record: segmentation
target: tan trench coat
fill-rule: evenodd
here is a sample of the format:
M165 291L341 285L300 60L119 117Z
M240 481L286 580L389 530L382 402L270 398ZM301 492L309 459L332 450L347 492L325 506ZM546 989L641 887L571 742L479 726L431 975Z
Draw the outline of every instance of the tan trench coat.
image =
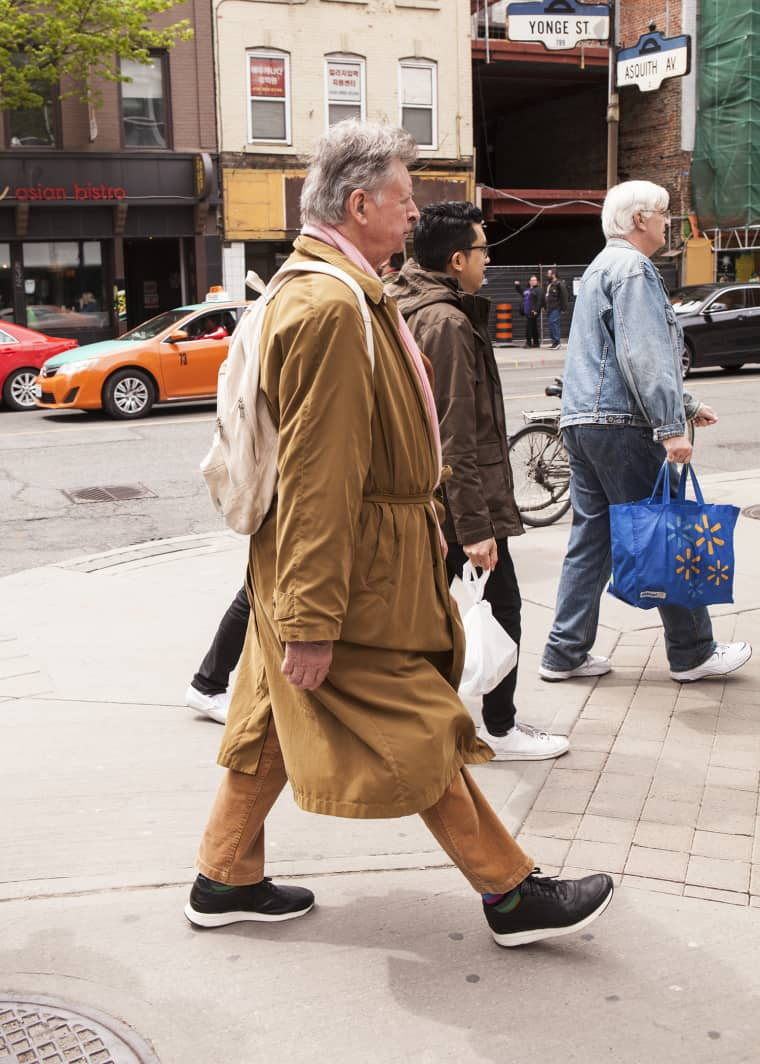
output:
M366 293L375 332L375 371L371 371L359 308L351 291L335 278L311 273L294 278L276 296L262 332L261 384L279 428L279 498L259 532L251 540L248 580L252 614L219 759L221 765L255 775L270 712L274 717L294 798L304 810L356 818L404 816L428 808L438 800L463 763L487 762L493 752L476 738L472 720L456 694L464 651L461 625L450 597L431 499L437 474L431 427L414 366L398 335L396 305L386 296L381 282L353 266L341 253L314 239L299 237L293 258L324 258L352 274ZM285 641L334 640L333 662L326 680L315 693L296 689L280 674Z

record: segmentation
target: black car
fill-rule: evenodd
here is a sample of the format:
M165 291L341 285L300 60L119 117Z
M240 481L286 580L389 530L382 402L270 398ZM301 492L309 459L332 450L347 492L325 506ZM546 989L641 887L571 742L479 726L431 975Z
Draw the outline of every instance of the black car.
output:
M738 369L747 362L760 362L760 283L749 283L711 284L683 287L672 294L671 301L684 331L685 344L682 361L684 379L694 369L718 365L726 369Z

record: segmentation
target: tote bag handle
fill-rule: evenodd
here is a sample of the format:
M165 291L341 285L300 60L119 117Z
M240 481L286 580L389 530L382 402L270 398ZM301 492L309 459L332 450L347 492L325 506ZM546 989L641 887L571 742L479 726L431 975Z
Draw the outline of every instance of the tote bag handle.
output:
M670 480L668 469L671 463L666 460L662 464L649 499L650 504L658 503L665 506L669 505L671 501L670 488ZM701 506L705 506L702 491L691 463L687 463L682 466L676 501L682 503L686 501L686 490L689 477L691 478L696 501ZM659 501L657 498L658 490L660 494Z
M686 492L687 482L690 475L694 491L696 501L701 506L705 506L703 495L698 481L692 465L688 463L682 467L678 493L678 502L682 503L686 501Z
M662 464L649 499L649 504L659 503L666 506L670 504L670 481L668 469L670 464L667 460ZM662 495L658 501L656 497L659 490Z

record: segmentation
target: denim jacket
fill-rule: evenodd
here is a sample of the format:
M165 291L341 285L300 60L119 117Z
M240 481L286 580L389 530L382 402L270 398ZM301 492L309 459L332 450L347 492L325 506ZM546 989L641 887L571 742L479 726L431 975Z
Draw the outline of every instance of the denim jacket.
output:
M683 334L661 276L648 257L623 238L612 238L587 269L582 277L567 346L560 427L584 424L607 425L611 427L631 425L651 428L656 442L685 433L685 419L694 415L700 403L683 389L681 370Z

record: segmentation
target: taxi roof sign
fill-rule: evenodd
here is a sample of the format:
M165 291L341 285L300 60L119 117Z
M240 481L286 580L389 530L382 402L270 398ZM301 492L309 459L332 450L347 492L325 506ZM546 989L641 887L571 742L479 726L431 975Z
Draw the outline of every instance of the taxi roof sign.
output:
M566 50L574 48L584 41L607 43L610 29L609 4L587 4L574 0L519 0L508 4L507 12L508 20L507 31L509 39L515 41L541 43L548 50Z

